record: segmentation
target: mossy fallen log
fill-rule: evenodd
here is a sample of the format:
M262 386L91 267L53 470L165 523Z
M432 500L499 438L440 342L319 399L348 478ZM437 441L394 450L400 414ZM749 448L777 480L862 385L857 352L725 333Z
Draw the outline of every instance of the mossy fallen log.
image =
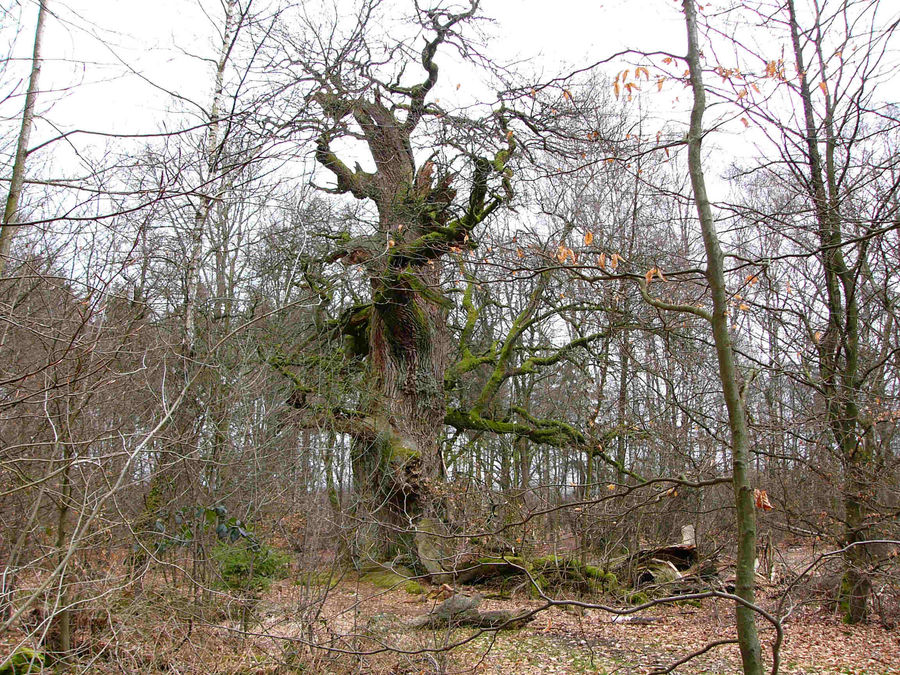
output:
M534 579L542 590L565 591L584 594L610 592L616 591L618 587L618 579L616 575L598 566L587 564L575 558L567 558L555 555L548 555L531 562L530 570Z
M553 555L549 555L532 560L528 560L518 556L494 556L459 560L454 568L439 574L431 574L432 583L475 584L489 583L496 580L519 576L526 577L525 582L532 580L543 590L578 592L583 594L609 592L617 590L618 582L616 575L600 567L584 563L575 558L569 558Z
M523 574L529 569L528 563L520 557L512 556L508 557L485 557L460 564L453 573L456 583L473 583L482 582L499 577L505 577Z

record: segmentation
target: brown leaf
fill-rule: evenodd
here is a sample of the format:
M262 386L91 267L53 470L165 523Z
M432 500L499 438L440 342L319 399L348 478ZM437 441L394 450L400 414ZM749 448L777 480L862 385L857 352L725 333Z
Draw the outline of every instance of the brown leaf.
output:
M765 511L773 510L774 508L769 499L766 490L754 489L754 495L756 508Z

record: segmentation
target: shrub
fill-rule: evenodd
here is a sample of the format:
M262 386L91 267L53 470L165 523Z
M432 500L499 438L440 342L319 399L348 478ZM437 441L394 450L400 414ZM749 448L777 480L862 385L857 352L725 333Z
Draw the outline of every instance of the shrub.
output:
M288 554L254 542L242 542L235 544L219 544L213 550L213 557L219 565L219 572L223 585L228 589L257 592L268 589L273 580L287 576L290 558Z

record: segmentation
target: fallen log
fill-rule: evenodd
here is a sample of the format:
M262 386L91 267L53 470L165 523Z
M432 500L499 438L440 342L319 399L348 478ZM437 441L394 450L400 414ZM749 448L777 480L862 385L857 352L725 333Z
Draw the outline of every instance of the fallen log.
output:
M652 547L639 550L617 561L612 567L620 579L628 580L633 588L637 589L647 586L665 586L670 590L676 586L689 587L694 591L699 590L699 586L708 586L716 581L717 571L714 560L700 560L696 546L691 542L671 545Z
M504 610L496 610L480 612L477 608L481 602L481 597L478 593L471 595L457 594L436 606L432 611L425 615L416 618L410 623L410 627L419 628L469 627L507 629L519 628L533 619L527 610L515 612Z
M662 617L650 617L617 615L610 619L610 623L616 624L635 625L647 625L661 621L662 621Z
M682 576L675 566L670 561L653 558L642 563L635 571L633 577L633 588L638 589L648 585L660 586L665 584L669 584L681 578Z
M683 571L698 563L698 554L695 544L675 544L671 545L641 549L627 558L625 562L626 565L639 565L649 560L664 561L670 564L679 571Z

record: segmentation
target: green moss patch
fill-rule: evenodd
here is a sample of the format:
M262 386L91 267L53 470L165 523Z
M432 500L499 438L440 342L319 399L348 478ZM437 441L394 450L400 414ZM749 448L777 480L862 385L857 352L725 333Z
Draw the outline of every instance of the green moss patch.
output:
M554 555L549 555L534 560L530 565L536 580L540 577L542 590L565 591L583 594L592 594L615 591L618 587L618 580L615 575L597 566L586 564L574 558L566 558Z
M418 582L414 580L408 580L404 585L404 590L408 593L412 595L420 595L426 592L425 588Z
M45 664L45 656L37 651L24 646L19 648L8 657L0 666L0 675L23 675L27 673L35 673L40 672Z
M409 569L403 566L396 565L391 567L379 567L362 572L359 577L360 581L366 582L387 590L398 588L402 588L412 594L420 594L425 592L424 587L414 579L416 575Z
M317 586L326 587L330 589L336 587L340 581L340 575L331 571L322 572L302 571L295 580L295 584L299 586Z

